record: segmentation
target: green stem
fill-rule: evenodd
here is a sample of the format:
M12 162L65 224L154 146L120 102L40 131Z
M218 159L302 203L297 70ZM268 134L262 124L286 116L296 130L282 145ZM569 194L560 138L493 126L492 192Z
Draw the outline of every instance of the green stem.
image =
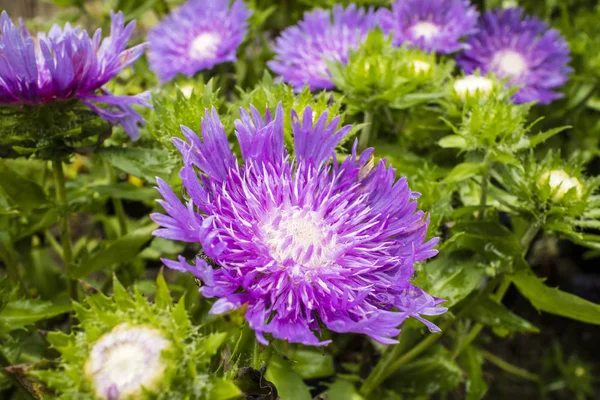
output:
M112 197L112 201L113 205L119 224L120 231L120 235L123 236L128 233L127 223L127 219L122 201L118 198ZM117 181L115 171L113 167L107 162L105 162L105 168L106 174L110 184L115 184Z
M524 256L528 251L533 240L540 230L540 225L537 221L530 225L528 229L522 237L520 242ZM467 335L453 355L454 359L471 344L477 337L483 328L484 324L477 323ZM505 277L500 285L493 298L498 303L500 303L511 285L511 281Z
M360 392L366 397L380 384L388 377L392 375L397 369L411 361L438 341L453 323L458 320L476 304L482 299L488 296L498 283L498 278L492 281L469 302L458 314L455 318L446 322L440 326L441 332L436 334L430 334L408 352L403 355L399 354L401 350L400 346L396 346L381 359L366 379L361 387ZM475 340L483 328L483 325L478 323L472 329L466 336L464 340L453 353L454 359L471 343ZM523 236L520 242L524 253L527 253L530 245L540 229L540 224L537 220L528 229ZM500 302L506 293L511 283L510 279L504 277L494 296L495 301ZM490 178L485 178L487 182Z
M403 355L399 354L402 350L401 346L395 345L392 350L384 355L366 379L361 387L360 392L366 397L380 384L386 379L394 373L397 369L411 361L416 357L438 341L451 326L457 320L461 317L483 298L487 297L496 285L497 280L493 280L481 291L470 300L453 319L447 321L441 325L439 333L430 333L427 337L408 352Z
M487 201L489 185L490 175L489 168L486 169L482 176L480 200L480 209L478 217L480 220L484 219L487 206Z
M62 163L63 162L54 160L53 163L53 169L55 185L57 203L61 209L60 229L60 233L62 249L62 254L65 267L66 280L67 290L71 299L75 301L77 300L77 283L70 278L73 259L73 252L70 234L69 223L68 201L66 195L64 173Z
M482 354L485 359L493 364L499 368L511 374L533 382L540 383L541 379L539 375L533 373L509 363L506 361L487 351L482 350Z
M373 113L366 111L364 115L364 121L365 125L362 130L359 136L358 149L361 151L367 148L369 141L372 129L373 123Z

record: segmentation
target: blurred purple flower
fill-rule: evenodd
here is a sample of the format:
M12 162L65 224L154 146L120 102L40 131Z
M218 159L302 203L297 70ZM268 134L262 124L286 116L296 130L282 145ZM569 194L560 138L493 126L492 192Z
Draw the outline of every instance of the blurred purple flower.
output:
M20 27L15 26L7 13L3 12L0 18L1 29L0 46L0 104L16 104L41 105L57 101L78 98L102 117L113 124L121 124L132 139L139 137L138 124L143 123L143 119L131 106L135 104L149 107L146 94L135 96L114 96L102 87L123 69L133 64L143 53L144 43L128 49L127 43L135 27L135 21L125 26L123 13L111 14L112 23L110 36L103 39L99 28L91 39L87 32L79 27L74 28L68 23L62 28L54 24L48 34L38 33L37 39L32 38L21 20Z
M346 63L351 49L356 49L365 38L368 32L376 26L376 14L371 10L358 9L353 3L345 9L340 5L334 6L332 12L319 9L305 13L304 19L295 26L287 28L276 41L275 47L276 59L267 63L271 70L280 75L283 81L290 84L297 90L301 90L304 85L309 85L311 90L322 89L331 89L335 87L330 78L326 60Z
M458 63L467 74L479 69L484 75L491 72L502 78L507 78L509 86L523 86L512 98L517 103L536 101L545 105L562 96L552 90L565 84L571 71L567 64L570 60L570 51L567 43L557 30L549 28L546 23L534 17L524 16L522 8L510 8L486 12L480 23L480 31L468 40L469 48L458 56Z
M218 297L210 312L218 314L247 305L246 318L261 344L268 343L263 335L268 332L276 338L309 345L326 345L317 336L322 325L333 331L363 333L383 343L395 343L401 323L410 316L420 320L432 331L440 330L420 315L439 315L447 310L437 306L444 301L434 298L410 283L414 263L435 256L437 239L425 241L428 219L422 211L417 211L417 194L409 189L405 178L396 181L395 171L382 160L374 165L372 148L357 156L355 145L351 155L340 163L336 162L335 148L352 127L346 126L336 131L340 118L335 116L328 124L328 113L322 114L313 125L313 111L307 106L301 119L292 111L295 157L291 158L284 146L284 115L280 104L273 119L268 110L264 121L257 110L241 111L241 119L234 122L244 164L232 154L226 133L215 110L207 112L202 124L202 139L187 127L181 127L186 140L174 139L174 143L183 156L184 165L179 174L190 198L184 205L164 180L158 180L158 188L163 198L160 202L167 215L156 213L150 217L161 227L153 234L164 239L201 243L204 253L219 266L215 269L199 256L192 265L180 256L178 261L162 260L169 268L193 274L204 282L200 290L205 297Z
M162 82L171 81L179 72L191 78L199 71L211 68L221 63L235 61L237 48L242 43L247 32L247 20L251 14L242 0L236 0L230 8L229 1L221 0L190 0L173 12L163 21L151 30L148 37L150 43L148 56L151 68L155 71Z
M475 7L471 6L469 0L397 0L392 6L392 10L381 9L379 13L380 24L384 33L392 33L394 46L400 46L407 43L426 51L432 51L443 54L456 52L465 48L465 44L460 42L461 38L473 33L476 29L478 13Z

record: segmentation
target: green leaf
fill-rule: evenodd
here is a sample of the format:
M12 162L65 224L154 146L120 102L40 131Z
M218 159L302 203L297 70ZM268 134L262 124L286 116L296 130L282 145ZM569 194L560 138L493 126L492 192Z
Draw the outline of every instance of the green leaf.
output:
M538 329L526 320L514 314L503 305L488 298L480 301L472 307L468 314L468 316L483 324L493 328L498 328L512 332L539 332L539 329Z
M467 296L474 290L480 286L482 278L485 276L485 267L470 259L464 260L445 253L432 261L426 264L419 270L416 278L414 284L422 288L434 296L448 301L443 305L449 307L455 304Z
M465 162L460 164L456 165L453 169L443 181L443 182L448 183L457 183L478 175L482 172L483 164Z
M544 142L548 139L557 134L563 131L571 128L571 126L563 126L555 128L549 130L535 135L529 138L529 144L528 148L532 148L535 147L539 144Z
M148 187L138 187L129 183L120 183L116 184L91 186L90 189L102 195L111 196L109 197L115 198L136 201L151 201L158 198L159 195L156 189Z
M86 254L79 264L81 265L73 271L73 278L82 278L93 272L108 268L113 265L121 263L125 263L136 257L144 244L152 239L152 232L156 227L152 225L145 227L107 243L104 248L100 249L90 256Z
M461 369L452 359L447 350L440 345L436 345L432 353L421 357L417 360L404 365L401 367L386 381L388 385L400 393L411 397L422 396L430 396L440 391L448 391L457 387L460 383L462 379L463 373Z
M208 398L212 400L227 400L236 398L242 395L241 390L233 383L229 381L219 378L215 378L212 385Z
M14 207L21 209L28 210L40 207L48 203L48 200L42 188L36 183L20 175L8 166L6 162L0 159L0 191L4 192L6 196L10 201Z
M542 280L531 273L530 271L525 270L511 276L511 280L517 287L523 296L527 298L536 309L550 313L581 321L591 324L600 325L600 305L591 302L574 295L555 288L551 288L543 284Z
M483 357L479 351L473 346L469 346L462 353L460 359L462 365L468 377L466 384L466 400L479 400L483 398L488 390L488 386L483 378L483 373L482 369L483 361Z
M22 300L17 300L7 303L5 307L0 311L0 335L5 334L11 331L22 328L28 325L31 325L39 321L57 316L68 312L72 310L71 304L67 303L55 303L50 301L46 301L33 299L24 299Z
M334 375L335 371L332 355L317 351L305 349L299 349L287 355L292 360L292 365L295 371L304 379L322 378Z
M329 400L365 400L357 391L355 386L352 382L345 380L341 379L337 379L329 388L324 394L325 398Z
M274 355L271 359L268 365L265 377L276 386L278 392L279 398L289 400L311 400L312 398L308 386L304 383L302 379L294 370L288 361L283 360L280 356Z
M134 148L108 147L100 149L97 153L102 159L107 161L114 166L127 173L136 177L142 178L148 182L155 182L155 178L158 176L166 179L170 174L169 162L169 154L166 149Z
M467 143L464 137L463 137L459 135L449 135L440 139L438 143L440 147L445 148L456 148L463 149L466 147Z
M173 305L172 300L170 292L164 278L162 270L158 275L156 283L156 287L155 304L158 308L163 309L168 309Z

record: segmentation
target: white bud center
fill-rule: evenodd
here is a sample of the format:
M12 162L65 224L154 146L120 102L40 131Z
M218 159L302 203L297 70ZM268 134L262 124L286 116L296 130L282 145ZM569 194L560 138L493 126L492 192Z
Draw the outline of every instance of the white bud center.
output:
M504 50L495 54L492 60L492 68L502 77L517 77L523 75L528 69L526 61L522 55L515 51L509 50Z
M291 207L272 213L261 225L265 244L269 247L271 256L277 261L279 265L284 266L291 262L294 264L312 268L323 266L329 263L328 255L330 254L335 242L332 232L325 226L319 213L297 207Z
M436 36L440 31L438 26L430 22L425 21L421 21L412 26L411 31L414 38L423 38L427 40L432 38Z
M464 101L467 97L479 95L488 95L492 91L493 87L493 83L490 79L483 77L474 75L470 75L456 81L453 87L458 97Z
M159 331L146 327L132 327L125 325L120 325L100 338L91 349L85 370L87 376L92 381L97 396L101 399L119 399L131 397L142 392L142 387L151 390L165 370L165 365L161 358L161 352L170 344Z
M558 202L562 200L567 193L572 189L574 189L577 197L581 197L583 193L583 189L582 185L578 179L571 176L562 170L551 170L542 174L538 182L540 186L548 185L553 193L552 198L553 202Z
M425 74L431 70L431 65L430 63L418 60L413 60L412 65L413 69L416 75Z
M191 57L197 59L205 59L215 57L218 50L218 47L221 42L221 36L215 33L211 32L203 32L196 37L192 42L190 46L189 52Z

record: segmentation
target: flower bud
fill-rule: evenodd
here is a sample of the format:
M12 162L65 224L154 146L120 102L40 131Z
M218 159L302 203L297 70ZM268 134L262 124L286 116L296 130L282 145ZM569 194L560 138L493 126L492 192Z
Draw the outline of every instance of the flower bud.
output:
M572 177L563 170L551 170L542 174L538 182L539 187L541 188L548 184L552 192L552 201L556 203L560 202L569 191L574 188L578 199L580 199L583 193L583 187L580 181L576 178Z
M141 326L119 325L96 341L90 351L85 368L86 375L90 381L98 398L108 400L115 400L135 397L142 392L142 388L149 390L156 389L164 373L166 366L161 356L162 351L168 347L170 343L157 329Z
M493 83L489 78L474 75L470 75L456 81L455 82L453 88L459 98L464 101L469 97L486 96L490 94L493 88Z

